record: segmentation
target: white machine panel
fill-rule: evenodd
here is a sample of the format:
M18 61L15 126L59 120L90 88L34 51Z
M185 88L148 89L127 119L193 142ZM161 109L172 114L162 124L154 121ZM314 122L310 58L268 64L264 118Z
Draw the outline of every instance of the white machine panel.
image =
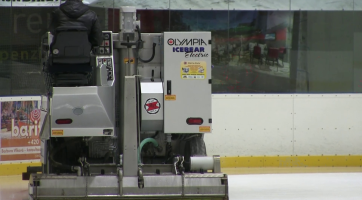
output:
M141 131L159 131L163 130L163 91L162 82L157 79L155 83L147 80L142 80L140 84L141 88Z
M211 112L211 53L211 32L164 32L164 63L163 70L164 92L164 133L207 133L211 132L212 113ZM190 120L189 122L199 123L202 118L202 124L189 125L186 121L191 118L196 120Z
M96 59L96 64L98 72L96 72L101 74L98 78L97 83L98 86L113 86L114 82L114 69L113 48L113 43L112 32L110 31L103 31L103 41L100 47L99 46L99 51L97 56Z
M77 137L106 136L114 136L114 122L115 118L114 101L113 87L102 87L88 86L86 87L53 87L53 98L51 104L51 137ZM57 120L62 121L57 123Z

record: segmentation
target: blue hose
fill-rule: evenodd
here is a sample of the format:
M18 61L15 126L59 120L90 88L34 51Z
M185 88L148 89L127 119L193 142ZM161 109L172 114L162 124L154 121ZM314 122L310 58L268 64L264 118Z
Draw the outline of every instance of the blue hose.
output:
M152 142L155 147L158 147L158 143L155 139L151 138L147 138L143 140L138 148L138 164L141 164L141 152L144 145L149 142Z

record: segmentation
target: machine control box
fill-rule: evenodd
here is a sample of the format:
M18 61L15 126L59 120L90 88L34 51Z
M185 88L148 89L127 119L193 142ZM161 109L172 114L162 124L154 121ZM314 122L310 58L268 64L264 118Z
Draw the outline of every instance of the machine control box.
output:
M97 53L97 65L98 73L101 73L100 79L102 80L97 81L100 82L100 85L109 85L109 86L113 85L114 81L114 70L113 49L112 31L103 31L103 40L102 44L99 48L98 52Z
M140 84L141 92L141 131L162 131L163 129L163 89L161 80L157 79L153 81L149 80L141 80Z
M103 31L103 41L100 47L99 48L99 54L102 55L112 55L113 53L112 44L111 46L112 42L111 40L112 38L112 32L107 31Z
M164 46L163 53L163 79L164 101L164 133L210 133L212 129L211 125L212 119L212 113L211 69L211 32L165 32L163 36L163 42Z
M105 67L106 78L107 81L113 81L114 77L113 68L113 59L111 58L98 58L97 62L98 62L97 66L101 67L99 66ZM105 77L105 76L102 75L102 77Z

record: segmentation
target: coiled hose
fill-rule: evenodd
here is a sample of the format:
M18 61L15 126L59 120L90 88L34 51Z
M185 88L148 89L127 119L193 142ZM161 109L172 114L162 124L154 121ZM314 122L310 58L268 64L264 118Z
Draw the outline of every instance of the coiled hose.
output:
M143 146L147 143L151 142L155 147L158 147L159 144L158 143L155 139L151 138L147 138L145 139L141 142L139 147L138 148L138 164L142 164L141 158L141 154Z

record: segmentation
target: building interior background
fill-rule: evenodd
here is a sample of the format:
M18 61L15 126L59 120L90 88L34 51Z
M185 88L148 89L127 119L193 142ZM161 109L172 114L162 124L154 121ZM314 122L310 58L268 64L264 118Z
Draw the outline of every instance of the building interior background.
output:
M137 16L141 21L141 32L157 33L165 31L212 31L212 47L213 81L212 90L214 94L219 93L347 93L360 92L362 85L359 75L359 54L362 50L356 44L361 37L362 27L358 20L361 13L357 11L266 11L254 10L243 11L230 9L228 10L197 10L141 9L137 10ZM45 92L42 70L40 46L41 42L41 36L46 32L50 22L50 14L55 7L0 7L0 95L39 95ZM119 9L108 9L96 7L91 7L96 13L104 26L104 30L119 31Z
M235 9L231 6L212 10L208 9L214 1L194 1L197 6L190 10L183 5L187 0L173 0L179 4L168 10L168 2L156 8L138 9L137 16L141 21L141 32L146 33L159 33L165 31L212 31L212 94L293 94L304 93L308 94L319 93L362 93L362 22L362 4L353 1L359 10L334 10L324 11L316 8L328 8L335 2L342 4L353 4L346 1L293 1L297 4L305 4L314 11L299 10L295 5L282 5L281 1L260 1L256 11L250 4L247 10ZM0 7L0 96L24 96L43 95L46 91L42 73L41 52L41 37L46 33L49 26L51 13L56 7L26 7L12 6ZM232 199L263 199L267 196L276 199L335 199L361 199L361 168L336 168L296 169L288 166L279 171L273 168L266 172L258 168L245 168L244 173L273 173L277 174L262 176L230 176L230 192ZM309 147L329 152L334 151L326 148L332 146L340 153L351 151L359 146L358 140L353 141L357 136L359 127L353 127L358 131L353 134L337 130L328 136L325 132L315 132L301 131L295 133L299 140L305 135L304 141L295 144L302 151ZM270 139L279 137L279 141L289 141L288 131L276 134L266 131L260 134L256 131L235 132L238 136L239 153L248 150L247 142L255 146L250 152L264 145L266 151L271 150L288 149L289 142L281 142L276 147L268 144ZM6 102L0 104L2 125L1 130L2 137L8 137L10 115L16 110L19 117L39 106L34 100L22 104ZM265 111L267 118L257 112L241 119L257 119L255 124L264 123L289 124L276 114L268 116L268 109L276 104L267 105L270 101L244 106L250 102L243 99L240 114L248 106L260 106L260 110ZM91 7L98 15L104 30L119 31L119 9ZM27 182L2 177L0 194L19 199L21 195L27 196L25 188L20 193L18 187L27 188ZM341 116L333 118L328 123L335 122L344 128L351 124L358 124L358 105L353 103ZM303 116L325 116L319 113L335 113L342 109L332 112L327 109L330 105L320 108L313 107L299 108L301 110L315 108L317 112ZM302 174L302 170L319 173L341 171L359 172L338 175L324 174ZM220 129L223 138L217 138L226 145L229 130ZM264 7L268 8L263 3L275 4L281 10L259 10ZM232 108L234 113L238 113L238 108L226 107L225 116ZM294 175L278 174L286 171L300 173ZM288 106L290 101L281 99L282 103ZM142 7L146 7L150 1L144 0ZM334 106L347 101L337 101ZM318 124L307 120L306 124ZM336 129L333 123L330 133ZM167 2L170 0L160 0L155 2ZM269 121L270 116L277 118ZM281 9L290 7L294 10ZM294 131L290 137L294 138ZM318 142L323 140L324 145Z

